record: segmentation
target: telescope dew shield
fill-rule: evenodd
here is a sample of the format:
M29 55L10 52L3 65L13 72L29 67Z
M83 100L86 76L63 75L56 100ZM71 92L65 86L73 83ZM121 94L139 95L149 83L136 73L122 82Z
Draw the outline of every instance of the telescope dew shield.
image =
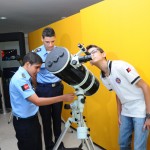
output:
M84 94L87 96L89 96L93 94L98 90L99 86L99 82L95 77L84 65L80 65L79 67L75 67L72 65L71 64L71 60L72 58L69 52L66 48L60 47L55 47L48 55L46 59L45 64L46 69L64 81L75 88L76 89L80 88L84 90Z

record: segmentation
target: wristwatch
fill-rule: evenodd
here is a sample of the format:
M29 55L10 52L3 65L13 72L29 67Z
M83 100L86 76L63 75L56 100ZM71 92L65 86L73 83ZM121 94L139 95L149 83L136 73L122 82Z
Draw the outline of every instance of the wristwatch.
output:
M150 119L150 113L146 113L146 119Z

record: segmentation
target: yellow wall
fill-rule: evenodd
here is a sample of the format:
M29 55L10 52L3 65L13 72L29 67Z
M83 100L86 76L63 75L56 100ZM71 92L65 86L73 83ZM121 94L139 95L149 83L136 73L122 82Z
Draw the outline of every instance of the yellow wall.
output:
M135 66L135 67L141 75L141 76L146 82L150 84L150 71L149 67L150 47L149 41L150 29L150 0L106 0L81 10L80 13L76 14L65 19L54 23L50 25L55 29L57 36L57 41L56 45L64 46L68 48L72 54L76 53L78 51L77 44L80 42L86 45L91 44L96 44L102 47L106 51L108 59L121 59L127 61ZM115 150L119 149L117 142L118 142L118 134L117 113L116 108L115 97L114 93L108 92L106 88L100 83L100 87L97 93L91 96L87 96L84 112L86 116L87 124L91 129L91 136L94 142L108 150ZM29 45L31 50L37 47L42 44L40 40L41 32L43 28L40 29L29 34ZM94 74L98 79L100 73L98 69L94 67L91 67L89 63L86 63L86 65ZM63 110L63 116L66 121L69 115L68 110ZM65 84L65 93L74 90ZM150 144L150 137L149 139L149 146ZM150 150L150 146L148 149Z
M112 59L121 59L129 62L134 65L144 79L150 84L150 72L149 68L150 48L149 40L150 30L150 0L139 1L141 0L107 0L87 8L80 11L81 17L81 29L83 37L83 44L87 45L92 43L97 44L105 50L107 54L107 58ZM87 108L88 112L88 118L90 118L90 125L99 132L95 134L95 130L91 130L93 137L95 142L106 148L110 150L116 150L118 147L116 143L117 141L117 136L118 132L117 127L116 106L115 102L114 93L110 94L102 85L98 93L99 97L94 100L94 96L92 96L93 101L88 101L89 108ZM99 71L97 69L93 70L94 75L99 75ZM90 109L91 105L92 105L94 109L92 112ZM92 119L92 115L97 116ZM99 116L99 121L97 120Z

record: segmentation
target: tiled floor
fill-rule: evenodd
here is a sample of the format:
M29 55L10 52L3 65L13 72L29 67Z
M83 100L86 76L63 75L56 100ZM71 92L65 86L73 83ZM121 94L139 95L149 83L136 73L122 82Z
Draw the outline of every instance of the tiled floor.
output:
M9 125L8 122L9 119L10 113L5 113L7 114L0 114L0 148L1 148L0 150L18 150L17 145L17 141L15 137L15 134L14 129L11 121ZM63 139L64 145L65 147L69 148L74 147L78 147L80 145L81 141L77 139L76 131L73 130L73 133L70 132L71 128L69 128ZM65 131L63 130L64 128L64 123L62 123L62 131ZM101 149L95 146L95 150L101 150ZM85 150L87 149L84 145L83 149ZM42 149L44 150L44 148Z

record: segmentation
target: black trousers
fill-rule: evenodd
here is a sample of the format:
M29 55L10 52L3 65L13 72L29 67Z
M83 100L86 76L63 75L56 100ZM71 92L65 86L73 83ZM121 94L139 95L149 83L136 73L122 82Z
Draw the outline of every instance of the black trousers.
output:
M40 106L39 111L40 109L40 113L42 120L44 136L44 139L46 150L52 150L53 147L55 143L59 137L61 133L61 117L62 107L63 103L62 102L58 102L60 103L57 103L45 106ZM64 88L62 83L61 82L54 87L50 84L38 84L36 90L36 94L40 97L53 97L58 96L63 94L63 88ZM53 139L53 133L54 131L54 142ZM52 129L53 126L53 130Z
M39 122L38 117L36 114L35 116L28 119L19 119L15 117L13 117L13 122L14 128L16 132L16 137L18 140L18 149L21 150L42 150L42 146L41 131L41 127Z

